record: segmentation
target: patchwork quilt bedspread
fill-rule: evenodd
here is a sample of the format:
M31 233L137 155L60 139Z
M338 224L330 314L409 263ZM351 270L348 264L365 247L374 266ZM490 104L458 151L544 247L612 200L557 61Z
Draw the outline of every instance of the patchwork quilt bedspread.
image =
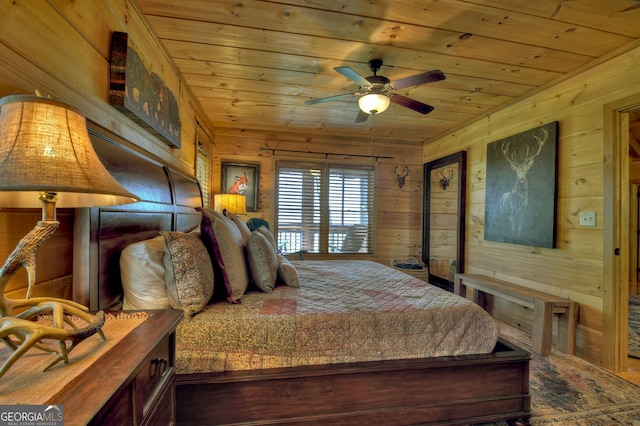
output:
M177 331L176 366L178 374L199 373L395 359L402 359L488 353L492 351L497 341L499 330L498 324L482 309L474 303L392 268L371 261L293 261L300 278L300 289L279 285L270 294L250 290L239 305L221 302L207 306L204 311L182 322Z

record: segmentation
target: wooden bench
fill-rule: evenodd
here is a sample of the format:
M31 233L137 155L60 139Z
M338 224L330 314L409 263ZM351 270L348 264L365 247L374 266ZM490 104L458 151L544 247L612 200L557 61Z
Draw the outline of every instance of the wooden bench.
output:
M565 298L548 294L532 289L519 286L487 276L468 274L456 274L454 281L454 292L465 298L467 288L473 289L472 300L484 308L486 307L486 294L490 294L534 310L533 328L532 337L533 350L545 356L551 352L552 338L553 315L558 315L558 349L569 354L574 354L575 348L575 335L578 307L577 303Z

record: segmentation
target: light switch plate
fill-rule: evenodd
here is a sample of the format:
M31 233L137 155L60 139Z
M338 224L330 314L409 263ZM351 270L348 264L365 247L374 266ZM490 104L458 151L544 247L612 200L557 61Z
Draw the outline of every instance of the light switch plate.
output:
M596 225L596 212L592 211L582 211L584 212L580 212L580 226L583 227L595 227Z

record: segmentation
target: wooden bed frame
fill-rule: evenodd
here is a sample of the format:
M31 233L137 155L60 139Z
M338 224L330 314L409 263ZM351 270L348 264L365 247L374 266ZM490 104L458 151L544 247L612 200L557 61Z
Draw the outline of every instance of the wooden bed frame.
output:
M178 375L176 381L177 425L224 424L331 424L352 425L369 424L388 425L411 424L469 424L505 420L512 424L527 424L530 416L529 371L530 354L502 338L492 353L475 355L256 370L237 372ZM79 267L74 273L74 297L94 309L111 309L121 307L122 291L119 267L119 253L128 244L155 236L159 230L187 231L199 226L200 214L193 209L202 204L198 182L133 149L127 142L91 124L90 134L96 150L108 169L127 189L143 199L134 205L86 210L77 215L75 257Z

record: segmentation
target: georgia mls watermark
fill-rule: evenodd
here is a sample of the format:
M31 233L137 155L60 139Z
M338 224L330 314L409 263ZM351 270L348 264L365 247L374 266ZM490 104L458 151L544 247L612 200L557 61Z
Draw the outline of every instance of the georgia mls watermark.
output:
M64 426L64 406L60 405L0 405L0 426Z

